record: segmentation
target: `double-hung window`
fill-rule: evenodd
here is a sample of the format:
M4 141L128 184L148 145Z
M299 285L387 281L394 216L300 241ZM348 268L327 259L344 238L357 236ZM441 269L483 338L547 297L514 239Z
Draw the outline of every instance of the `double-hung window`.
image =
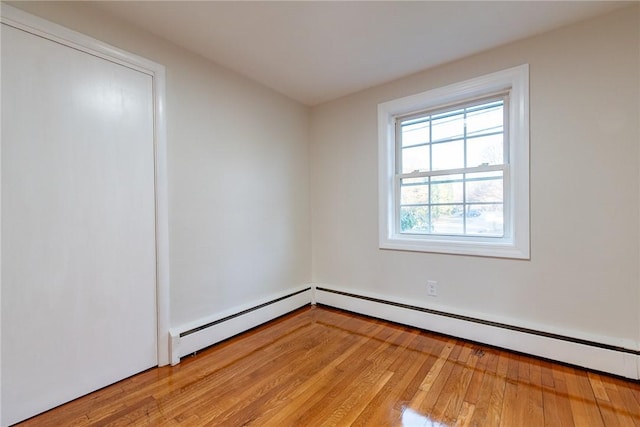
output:
M380 248L517 258L529 258L528 69L525 65L379 105L380 161Z

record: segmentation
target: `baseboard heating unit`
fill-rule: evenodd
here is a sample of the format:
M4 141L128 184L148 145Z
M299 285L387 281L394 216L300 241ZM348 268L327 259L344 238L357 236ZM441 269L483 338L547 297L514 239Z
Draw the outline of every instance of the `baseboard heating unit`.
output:
M278 295L264 301L238 307L198 321L170 330L170 343L171 365L179 364L180 358L246 331L311 303L312 299L312 287L306 287L289 292L284 295Z
M455 314L402 302L383 296L364 295L359 292L325 286L317 284L313 290L316 303L427 330L548 359L620 376L636 380L640 379L640 352L635 342L623 341L618 342L606 337L580 337L570 332L560 331L549 332L539 325L518 326L505 321L485 320L480 316Z

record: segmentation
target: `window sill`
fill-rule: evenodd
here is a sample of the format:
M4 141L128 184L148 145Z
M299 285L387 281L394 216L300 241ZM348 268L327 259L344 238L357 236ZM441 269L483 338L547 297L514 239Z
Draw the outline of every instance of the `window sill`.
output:
M420 237L403 236L401 237L381 239L379 246L382 249L445 254L463 255L500 258L520 259L529 260L530 256L528 247L520 247L512 241L506 241L502 239L495 241L489 238L479 238L468 241L450 236L431 236L427 239Z

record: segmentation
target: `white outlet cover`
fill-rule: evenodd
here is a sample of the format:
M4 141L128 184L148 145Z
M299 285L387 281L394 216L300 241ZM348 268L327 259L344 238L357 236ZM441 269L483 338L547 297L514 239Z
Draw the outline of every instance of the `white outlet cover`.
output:
M430 296L437 296L437 281L429 280L427 282L427 294Z

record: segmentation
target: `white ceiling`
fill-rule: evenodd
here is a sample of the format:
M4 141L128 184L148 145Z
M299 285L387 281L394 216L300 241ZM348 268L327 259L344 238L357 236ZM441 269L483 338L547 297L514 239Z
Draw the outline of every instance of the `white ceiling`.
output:
M630 3L606 1L516 1L509 2L471 1L354 1L350 2L316 1L283 2L267 1L132 1L112 2L93 3L104 11L120 17L150 32L233 70L307 105L315 105L326 101L510 42L604 13Z

